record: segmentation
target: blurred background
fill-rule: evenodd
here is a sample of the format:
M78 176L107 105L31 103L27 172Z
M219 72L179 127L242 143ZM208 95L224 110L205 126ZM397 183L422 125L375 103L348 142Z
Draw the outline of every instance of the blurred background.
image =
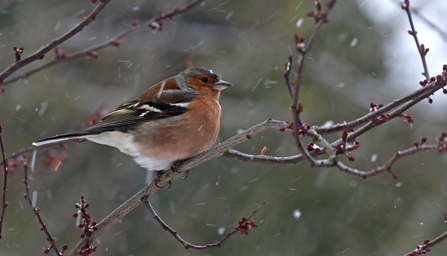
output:
M143 206L138 207L95 241L97 255L404 255L426 239L430 240L447 230L442 217L447 208L447 155L428 151L397 162L393 168L400 178L394 181L389 173L364 180L340 172L335 168L310 168L305 162L290 166L251 164L218 157L193 169L186 180L175 179L170 189L161 189L150 199L159 215L188 242L202 245L220 240L243 216L248 217L260 202L267 202L253 218L259 225L247 236L234 235L219 248L200 251L186 250L154 220ZM295 71L298 57L292 45L295 31L308 40L314 21L305 14L315 9L313 1L223 0L207 2L164 23L161 33L145 28L124 38L120 48L110 47L100 50L98 59L89 61L83 58L68 61L6 86L0 97L0 115L3 125L3 140L7 155L26 149L36 140L73 130L89 115L99 108L111 110L123 102L132 100L150 86L179 72L187 61L193 61L194 65L209 68L235 85L221 95L222 115L219 142L268 118L291 120L289 95L282 77L284 61L293 53ZM423 69L413 38L406 32L410 28L406 14L394 0L360 1L338 1L329 18L330 22L322 27L306 63L300 97L305 110L301 120L314 126L353 120L369 112L369 102L386 104L419 88ZM79 144L68 142L66 151L41 151L29 179L30 193L34 194L42 217L59 247L66 243L71 250L77 242L81 231L75 227L75 204L84 193L93 219L99 221L143 187L152 178L129 157L112 148L88 142ZM24 47L26 57L73 27L94 8L90 1L12 1L2 0L0 4L0 71L14 62L13 46ZM366 171L383 164L396 152L410 147L424 135L431 145L446 127L446 97L439 91L431 105L425 100L410 110L415 125L396 119L360 137L361 148L352 154L356 159L350 166ZM93 23L59 47L70 54L99 43L130 27L134 20L146 21L160 12L169 12L176 6L184 6L188 1L170 0L111 1ZM39 230L36 218L24 199L23 169L20 164L9 176L7 199L9 203L3 225L3 237L0 242L0 255L43 255L43 247L48 247L45 234ZM298 154L290 134L270 130L234 148L246 153L259 154L264 146L268 147L267 155L288 156ZM447 62L446 40L415 15L414 19L420 41L430 48L427 58L431 76L437 76ZM446 22L447 1L411 1L411 6L435 24L442 25ZM44 58L14 73L9 79L54 58L54 53L48 53ZM447 242L432 248L431 255L445 255ZM59 165L48 161L51 154L65 160ZM341 134L325 136L330 142L340 138Z

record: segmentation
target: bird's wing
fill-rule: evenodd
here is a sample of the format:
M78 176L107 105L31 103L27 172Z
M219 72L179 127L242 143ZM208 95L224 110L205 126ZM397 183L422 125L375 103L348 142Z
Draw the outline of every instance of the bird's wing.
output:
M124 132L130 129L136 125L143 122L149 122L154 120L178 116L184 114L187 110L187 105L193 100L195 95L192 93L179 90L166 90L158 95L154 95L150 101L142 101L140 99L126 103L122 105L105 116L97 123L84 130L91 134L98 134L105 131L122 131Z

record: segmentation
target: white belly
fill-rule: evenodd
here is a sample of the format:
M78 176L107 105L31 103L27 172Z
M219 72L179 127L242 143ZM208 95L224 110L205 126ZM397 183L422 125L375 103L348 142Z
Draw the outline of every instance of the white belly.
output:
M143 152L138 144L135 143L133 135L117 131L113 131L111 132L104 132L100 134L96 135L90 135L85 138L89 140L99 144L107 145L118 148L120 151L133 157L134 161L144 168L155 171L162 170L166 170L171 167L175 160L167 159L158 159L147 156L140 153Z

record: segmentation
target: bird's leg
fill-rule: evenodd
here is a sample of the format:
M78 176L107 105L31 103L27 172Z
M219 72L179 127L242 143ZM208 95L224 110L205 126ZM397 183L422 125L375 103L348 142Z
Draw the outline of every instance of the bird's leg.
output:
M164 171L154 171L156 175L156 176L153 181L154 185L159 188L163 188L165 187L161 187L158 185L159 179L160 181L160 176L162 175ZM171 180L167 183L169 183L169 185L168 189L171 188L172 184Z

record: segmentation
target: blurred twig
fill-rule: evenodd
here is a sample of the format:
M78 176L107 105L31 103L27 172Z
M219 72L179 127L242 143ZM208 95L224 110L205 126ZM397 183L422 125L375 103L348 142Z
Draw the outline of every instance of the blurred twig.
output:
M53 40L47 45L33 54L22 60L17 60L9 67L0 74L0 85L4 84L4 80L14 72L23 67L37 60L44 58L45 54L52 50L57 46L69 39L81 31L84 27L88 25L94 21L96 17L111 0L102 0L88 16L81 22L74 27L74 28L58 38Z
M96 51L104 48L108 46L114 46L119 47L121 43L119 40L132 33L143 28L150 27L155 30L161 30L162 26L161 21L165 19L171 19L175 16L179 14L183 13L196 6L204 0L198 0L186 5L182 8L176 8L172 11L167 13L161 13L157 16L144 23L134 22L131 27L121 32L115 36L103 42L80 51L70 54L57 55L53 60L15 77L5 80L3 84L5 85L19 80L23 78L26 78L35 73L39 71L62 62L72 59L87 55ZM5 78L0 75L0 80Z
M7 179L8 169L7 164L3 164L4 176L3 188L2 193L2 209L0 219L0 240L2 236L2 226L5 214L5 211L8 204L6 201L6 195L7 191L6 186L7 188ZM1 150L3 161L3 163L6 163L6 161L3 143L2 138L2 122L0 118L0 142Z
M29 194L28 177L28 166L27 162L26 157L24 154L23 156L24 174L24 178L23 182L25 186L25 194L24 196L37 218L40 225L40 230L45 232L46 236L47 236L47 240L50 244L50 247L44 250L45 254L48 254L51 249L55 250L56 255L62 255L57 248L55 243L55 239L53 238L52 237L46 227L46 225L43 221L39 213L39 208L34 206L32 202L31 201ZM67 246L65 245L64 244L62 253L66 250Z

